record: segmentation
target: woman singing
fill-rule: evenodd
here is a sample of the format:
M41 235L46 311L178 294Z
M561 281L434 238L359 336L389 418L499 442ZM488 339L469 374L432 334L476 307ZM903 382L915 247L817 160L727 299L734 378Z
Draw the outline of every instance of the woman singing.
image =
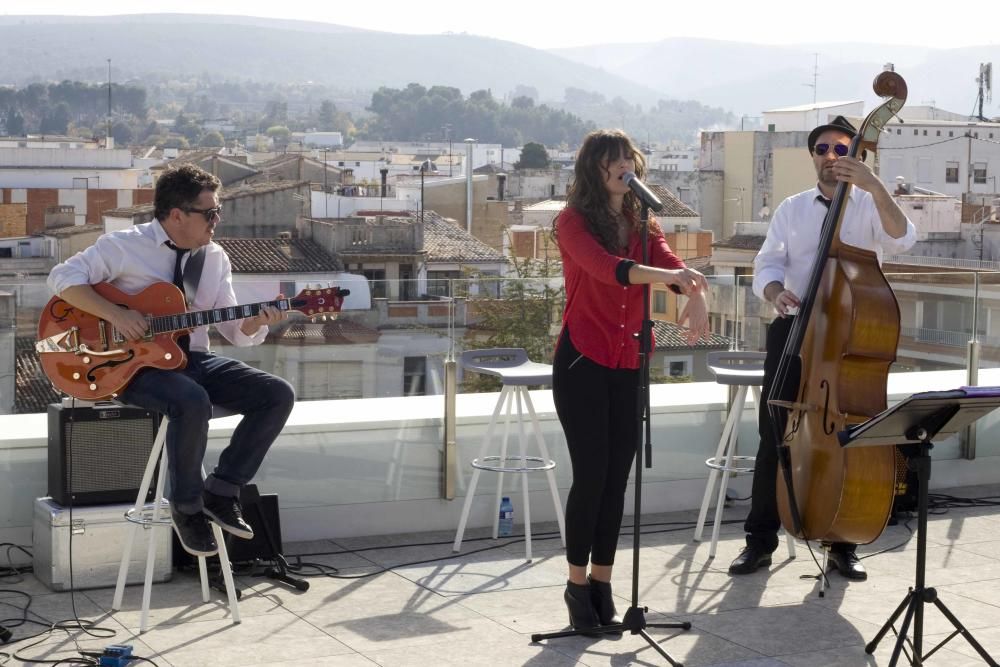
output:
M622 178L629 171L641 179L645 171L644 157L621 130L598 130L587 135L576 159L574 182L569 191L567 205L556 218L553 230L561 252L567 296L562 328L553 361L553 397L571 457L573 479L565 511L568 572L565 598L572 627L579 630L620 622L615 609L610 582L624 504L624 495L638 440L637 406L639 399L639 334L644 316L642 284L660 283L689 298L680 316L681 325L687 320L692 344L708 332L706 277L688 267L672 252L655 220L649 223L648 265L641 264L640 203Z

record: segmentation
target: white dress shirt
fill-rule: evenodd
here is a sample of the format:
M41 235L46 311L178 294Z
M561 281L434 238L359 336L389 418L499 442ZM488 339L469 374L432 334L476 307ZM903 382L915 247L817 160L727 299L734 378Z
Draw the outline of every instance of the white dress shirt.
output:
M58 265L50 272L47 283L51 291L58 295L71 286L108 282L126 293L134 294L156 282L173 283L176 252L165 244L170 239L159 222L155 220L124 230L103 234L95 244ZM232 283L231 263L224 250L213 242L204 248L205 258L201 278L190 310L205 310L238 305ZM240 328L241 320L216 323L217 330L235 346L249 346L263 342L269 329L264 325L252 336L247 336ZM190 335L190 349L208 352L209 348L208 325L196 328ZM182 259L185 267L190 253Z
M783 200L776 209L763 244L754 261L753 292L764 300L764 288L770 283L776 281L801 298L808 287L809 278L818 250L822 228L828 209L818 198L822 196L818 186ZM842 242L860 248L875 251L880 265L885 254L896 254L911 248L916 241L916 228L908 218L906 232L901 238L893 238L884 230L873 199L869 193L851 186L841 225L840 238Z

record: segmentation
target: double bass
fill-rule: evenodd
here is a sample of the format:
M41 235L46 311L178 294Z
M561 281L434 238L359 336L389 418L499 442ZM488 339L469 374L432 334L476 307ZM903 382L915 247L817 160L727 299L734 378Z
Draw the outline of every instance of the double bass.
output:
M779 474L777 496L780 519L785 530L801 539L864 544L876 540L888 522L893 500L896 472L895 447L842 448L837 434L886 410L888 371L895 359L900 333L900 306L880 268L876 253L841 242L840 229L852 184L839 182L824 222L816 259L783 353L768 398L768 408L778 445ZM857 157L876 150L879 135L886 123L903 107L908 93L904 79L895 72L885 71L874 80L873 89L885 101L865 118L849 147L848 156Z

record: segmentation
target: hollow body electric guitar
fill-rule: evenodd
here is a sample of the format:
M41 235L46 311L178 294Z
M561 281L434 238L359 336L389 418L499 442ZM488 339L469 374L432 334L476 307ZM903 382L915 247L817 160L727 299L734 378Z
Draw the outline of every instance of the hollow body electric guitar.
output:
M144 314L148 324L147 334L138 340L126 340L110 323L77 308L57 296L49 300L40 317L36 349L43 371L57 390L75 398L91 401L114 397L125 388L139 370L144 368L173 369L183 368L188 361L176 339L200 326L255 317L265 306L273 306L282 311L295 311L311 317L321 315L336 316L350 291L336 287L304 290L292 298L199 311L187 311L183 293L172 283L158 282L131 296L108 283L93 285L94 290L109 301Z

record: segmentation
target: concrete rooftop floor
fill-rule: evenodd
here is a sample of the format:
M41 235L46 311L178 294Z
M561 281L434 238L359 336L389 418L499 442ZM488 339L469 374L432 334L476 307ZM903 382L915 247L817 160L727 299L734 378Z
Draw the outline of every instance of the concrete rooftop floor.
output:
M232 625L223 595L214 591L211 603L201 603L196 576L182 571L153 588L150 630L138 635L141 587L128 587L123 611L109 613L113 589L84 590L75 594L76 613L117 634L93 639L82 631L57 630L43 639L19 640L39 628L15 623L27 599L13 590L32 595L29 616L55 621L73 617L70 593L52 593L30 574L0 580L0 621L14 631L14 641L0 648L0 665L29 664L11 654L37 660L58 660L113 644L132 643L135 652L162 666L281 666L514 665L547 666L664 665L668 663L638 635L599 638L567 637L532 644L531 634L566 629L567 616L562 596L566 575L564 555L554 525L534 525L533 562L525 562L523 540L474 539L485 531L467 531L462 554L451 558L454 533L423 533L285 544L284 553L338 568L337 577L311 576L311 589L304 593L264 578L240 576L242 624ZM644 517L639 580L639 602L648 608L647 622L690 621L691 630L648 628L649 632L674 659L689 667L852 667L889 664L895 638L890 632L871 657L863 650L915 582L916 522L888 527L878 542L859 548L870 576L867 582L848 582L835 573L830 576L832 588L820 598L815 566L803 542L797 545L797 558L790 560L783 542L771 567L751 575L731 578L725 570L742 545L741 522L747 506L739 502L728 509L715 560L707 559L709 544L692 542L694 511ZM968 507L929 517L926 582L992 656L1000 656L1000 507ZM623 530L613 582L621 613L630 605L632 568L632 532ZM987 664L960 635L928 659L929 666L958 667ZM925 605L924 653L952 632L952 625L933 605ZM947 490L952 495L970 497L1000 496L1000 484Z

